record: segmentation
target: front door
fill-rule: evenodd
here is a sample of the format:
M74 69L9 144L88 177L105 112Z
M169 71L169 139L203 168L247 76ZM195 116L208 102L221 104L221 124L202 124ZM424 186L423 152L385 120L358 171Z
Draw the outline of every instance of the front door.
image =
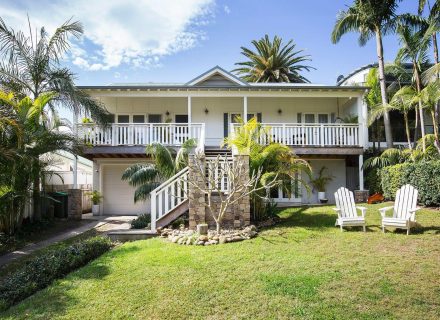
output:
M301 191L300 176L298 173L295 179L291 180L289 184L284 184L284 186L280 186L271 192L271 198L277 203L301 203Z

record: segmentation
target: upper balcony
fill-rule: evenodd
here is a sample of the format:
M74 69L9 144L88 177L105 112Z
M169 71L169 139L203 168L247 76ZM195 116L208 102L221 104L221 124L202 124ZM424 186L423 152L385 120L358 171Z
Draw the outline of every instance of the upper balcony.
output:
M83 143L90 147L96 147L94 151L86 153L116 153L121 154L132 152L138 154L144 153L144 146L153 143L158 143L168 146L179 147L189 139L195 139L198 148L203 150L206 144L204 123L146 123L142 124L124 123L113 123L104 128L93 124L77 124L77 135ZM275 142L284 144L293 147L298 154L307 153L334 153L338 149L337 154L343 150L358 149L352 154L357 154L362 147L362 124L343 124L327 123L317 124L295 123L264 123L265 132L260 138L261 143ZM230 134L234 133L239 124L230 124ZM209 146L219 148L220 141L214 145L212 142Z

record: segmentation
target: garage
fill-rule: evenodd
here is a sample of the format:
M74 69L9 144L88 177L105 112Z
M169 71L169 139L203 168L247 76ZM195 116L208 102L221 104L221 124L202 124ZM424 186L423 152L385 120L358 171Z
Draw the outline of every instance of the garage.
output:
M137 215L150 212L150 201L134 203L134 191L136 190L125 181L121 180L122 175L124 171L129 165L125 164L106 164L101 166L102 174L102 189L103 197L102 206L103 204L102 213L108 215Z

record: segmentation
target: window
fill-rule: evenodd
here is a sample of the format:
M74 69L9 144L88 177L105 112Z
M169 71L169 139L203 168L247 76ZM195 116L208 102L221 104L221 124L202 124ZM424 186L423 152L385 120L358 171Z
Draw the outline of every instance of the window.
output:
M136 123L144 123L145 121L145 116L143 115L133 115L133 121L131 122Z
M175 115L175 123L188 123L188 115Z
M231 113L230 116L230 123L238 123L238 119L241 118L242 118L242 113ZM254 117L258 116L254 113L248 113L247 116L247 121L248 121Z
M131 122L129 120L129 115L119 115L117 116L118 122L119 123L127 123Z
M303 119L304 123L307 123L311 124L316 123L323 123L321 124L329 123L330 121L330 117L328 113L306 113L304 114L303 115Z
M329 115L327 114L318 114L318 123L329 123Z
M151 123L162 123L162 115L160 114L149 114L148 117L148 122Z

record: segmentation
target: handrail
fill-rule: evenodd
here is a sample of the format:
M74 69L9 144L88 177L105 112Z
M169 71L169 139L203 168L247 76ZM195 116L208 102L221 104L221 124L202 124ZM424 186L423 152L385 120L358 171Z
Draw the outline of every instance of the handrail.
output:
M157 187L153 190L150 192L157 192L164 188L165 186L173 181L179 177L184 174L189 170L188 167L186 167L180 171L167 180L163 182Z
M151 203L151 229L156 230L156 221L181 204L188 199L188 175L189 169L186 167L164 182L156 188L150 193Z

